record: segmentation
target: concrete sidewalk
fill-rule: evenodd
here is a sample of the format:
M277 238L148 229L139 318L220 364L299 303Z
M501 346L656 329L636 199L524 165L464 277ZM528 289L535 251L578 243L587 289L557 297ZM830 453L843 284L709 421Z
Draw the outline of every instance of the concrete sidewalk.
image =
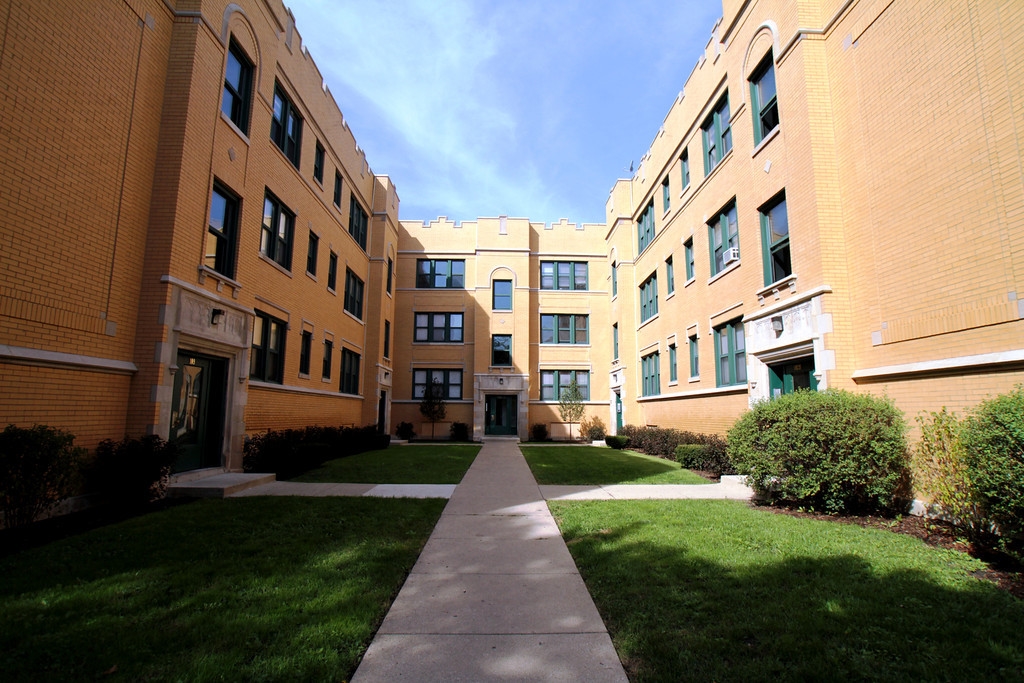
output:
M425 547L353 677L353 683L405 681L627 681L608 634L517 444L511 441L487 441L452 496Z

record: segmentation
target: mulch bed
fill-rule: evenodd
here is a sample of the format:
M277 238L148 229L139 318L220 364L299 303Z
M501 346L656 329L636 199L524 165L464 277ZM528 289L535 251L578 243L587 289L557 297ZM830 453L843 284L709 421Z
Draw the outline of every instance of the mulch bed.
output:
M1024 567L1012 558L995 550L976 545L960 537L952 525L944 521L909 515L891 518L876 516L836 516L796 511L772 506L757 506L761 509L790 516L857 525L867 528L874 528L916 537L931 546L964 552L988 564L986 569L974 572L974 576L991 581L999 587L1024 601Z

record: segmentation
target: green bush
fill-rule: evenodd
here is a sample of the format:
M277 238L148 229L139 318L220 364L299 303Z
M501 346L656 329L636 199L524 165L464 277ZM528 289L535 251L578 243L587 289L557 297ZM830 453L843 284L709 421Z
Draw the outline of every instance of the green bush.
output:
M1024 541L1024 385L1020 385L1013 391L980 403L963 422L961 436L968 474L976 498L983 510L996 525L1000 534L1007 540Z
M542 423L536 423L531 425L530 434L530 441L548 441L548 430L546 424Z
M599 441L604 439L607 433L606 427L603 421L600 417L595 416L593 417L584 417L580 424L580 432L584 440L589 441Z
M706 447L700 444L681 444L675 448L674 459L684 468L698 470L703 469L703 464L705 460Z
M0 501L6 526L12 528L29 524L73 493L78 482L79 468L85 449L74 446L74 435L63 430L41 425L25 428L8 425L0 434Z
M380 433L375 426L359 427L325 427L311 426L299 429L273 430L247 438L244 448L243 469L248 472L274 472L279 479L289 479L321 465L327 460L372 450L387 448L390 442L390 435Z
M456 441L465 442L470 440L469 435L469 425L462 422L453 422L450 427L450 432L451 440Z
M736 471L728 454L725 440L716 434L704 434L674 429L645 426L641 427L625 425L619 433L628 437L631 449L650 455L678 460L677 450L680 445L700 445L704 447L701 461L683 465L688 468L711 472L719 476L723 474L735 474Z
M409 422L401 422L397 425L396 432L396 436L401 439L408 440L416 436L413 424Z
M726 441L716 434L696 434L688 432L681 432L682 437L687 441L677 446L673 456L684 468L709 472L718 476L725 474L735 474L736 470L728 454Z
M728 434L728 453L739 472L749 475L749 483L758 495L771 502L796 507L803 507L833 514L902 511L909 502L909 456L905 438L906 424L901 414L890 400L838 390L823 391L800 391L757 404L739 419Z
M125 438L121 441L104 440L97 446L92 472L95 478L94 486L107 501L122 507L141 507L164 495L172 466L177 455L177 446L155 435L148 435L139 439Z
M618 435L606 435L605 442L608 446L614 449L622 449L629 445L629 437Z

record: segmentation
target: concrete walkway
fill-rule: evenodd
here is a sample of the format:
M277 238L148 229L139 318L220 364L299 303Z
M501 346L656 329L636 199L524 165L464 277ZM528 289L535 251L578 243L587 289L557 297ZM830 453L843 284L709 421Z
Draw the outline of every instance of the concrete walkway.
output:
M417 562L393 604L355 674L353 683L408 681L627 681L612 642L516 442L492 441L485 444L452 496Z

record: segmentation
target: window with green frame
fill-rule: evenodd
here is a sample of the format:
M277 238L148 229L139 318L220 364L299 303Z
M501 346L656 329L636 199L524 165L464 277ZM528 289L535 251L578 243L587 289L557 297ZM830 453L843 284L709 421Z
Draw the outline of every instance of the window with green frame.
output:
M756 69L750 80L751 98L754 126L754 141L755 145L759 143L773 131L779 124L779 118L773 56L770 51Z
M542 290L588 290L588 262L560 262L542 261L540 265L540 282Z
M589 315L560 314L543 314L541 318L541 344L589 344Z
M669 363L670 377L669 381L673 383L678 381L677 362L677 348L675 344L669 344Z
M619 360L619 336L618 323L613 324L613 360Z
M702 133L704 156L705 176L711 172L732 148L728 94L726 93L711 112L702 125Z
M275 83L272 114L271 132L270 136L276 145L298 170L300 165L301 143L301 137L303 120L292 101L287 96L279 83Z
M366 252L368 221L368 216L353 194L350 198L350 209L349 232L351 236L355 239L363 251Z
M363 305L364 283L357 275L350 270L346 268L346 277L344 299L344 309L362 321L363 313Z
M414 342L460 343L464 340L463 333L463 325L464 317L463 313L433 312L435 313L414 313Z
M638 252L643 252L653 240L655 235L655 231L653 199L648 205L640 216L637 222L638 246Z
M738 226L735 199L708 223L711 271L713 277L739 258Z
M541 387L540 400L545 401L558 401L562 394L569 389L574 378L582 398L586 401L590 399L589 382L589 371L583 370L541 370Z
M745 352L745 339L744 328L742 320L736 320L713 329L716 347L717 363L716 379L718 387L747 384Z
M308 330L302 330L300 337L300 351L299 374L305 376L309 376L312 335L312 331Z
M341 393L359 395L359 380L361 356L353 351L343 347L341 355L342 357L342 366L340 386Z
M686 275L687 281L694 279L695 275L695 263L694 256L693 239L691 238L684 243L684 252L686 271Z
M266 381L281 384L283 380L286 322L256 309L255 313L250 356L250 379Z
M492 335L492 347L491 366L512 366L512 353L511 349L512 339L512 335Z
M684 149L680 158L682 185L684 191L690 184L690 164L688 154L688 150Z
M333 347L333 340L325 339L324 342L322 368L322 379L329 380L332 373Z
M657 274L654 273L640 285L641 322L648 320L658 313L657 288Z
M617 264L613 262L611 269L612 295L613 297L617 296L618 283L617 280L617 272L618 268Z
M416 288L451 288L460 289L465 287L465 260L417 259Z
M338 259L337 254L332 251L329 254L329 262L328 273L327 288L332 291L336 289L337 271Z
M689 370L690 378L696 378L700 376L699 367L699 359L698 338L696 333L688 338L689 354L689 362L690 368Z
M767 286L792 274L788 220L785 197L784 192L776 196L759 210L762 238L762 249L764 273L764 284Z
M323 180L325 161L325 149L319 141L318 139L316 142L314 160L313 177L319 184L323 185Z
M232 279L235 273L235 254L238 237L238 227L240 199L215 180L212 192L204 262L204 266Z
M660 355L658 351L641 358L642 386L642 396L652 396L660 394Z
M501 311L508 311L512 310L513 290L511 280L494 280L492 288L492 310Z
M260 249L261 253L287 270L291 270L292 246L294 223L294 214L268 190L266 190Z
M459 369L413 369L413 399L421 399L425 397L428 385L440 397L447 400L462 400L462 388L463 372Z
M243 134L249 135L250 104L252 99L252 85L253 65L239 45L232 38L229 43L221 108L222 112L232 121Z
M663 204L662 211L667 212L671 207L671 202L670 181L668 176L666 175L662 182L662 202Z
M386 359L390 359L391 329L391 324L389 320L384 320L384 327L383 350L383 357Z
M666 271L666 292L668 296L673 293L675 289L674 280L674 270L673 257L669 256L665 261Z

